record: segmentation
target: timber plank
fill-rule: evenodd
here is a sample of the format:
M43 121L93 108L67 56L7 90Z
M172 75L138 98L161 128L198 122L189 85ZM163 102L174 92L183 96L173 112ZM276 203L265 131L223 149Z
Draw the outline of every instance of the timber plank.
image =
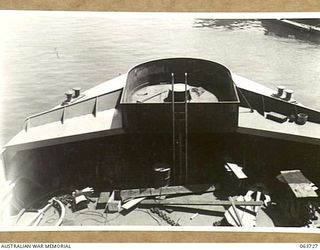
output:
M96 209L105 209L107 203L110 197L110 192L101 192L96 205Z
M311 183L311 181L304 176L300 170L288 170L284 171L280 171L281 174L287 183Z
M289 186L291 190L292 190L294 194L297 198L310 197L318 197L317 193L315 192L310 184L311 183L289 183Z
M281 174L283 178L289 186L292 191L297 198L310 197L318 197L317 193L314 190L312 186L313 184L310 180L306 178L300 170L289 170L285 171L280 171Z
M122 200L126 200L131 198L146 197L152 197L156 196L169 195L186 194L199 193L212 192L216 190L218 188L214 185L204 184L199 184L201 185L178 186L172 186L156 188L133 189L123 190L120 191L120 195Z
M227 163L228 166L231 170L236 176L239 179L246 179L248 178L246 174L243 172L242 167L240 167L236 164L231 163Z
M133 207L138 204L146 198L144 197L140 197L142 198L136 198L132 200L129 201L123 205L122 206L123 209L127 210Z
M162 200L144 200L139 203L142 205L156 205L171 206L169 205L176 206L180 206L178 205L187 206L214 206L231 206L232 202L228 200L210 200L212 201L207 200L190 202L189 201L183 202L170 201ZM233 202L235 206L259 206L263 205L263 201L235 201L237 200L233 201Z

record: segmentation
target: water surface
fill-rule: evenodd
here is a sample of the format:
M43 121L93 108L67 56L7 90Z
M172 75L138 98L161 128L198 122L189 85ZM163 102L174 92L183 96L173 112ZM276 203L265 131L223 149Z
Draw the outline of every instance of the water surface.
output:
M320 86L319 82L320 68L320 55L319 44L305 39L297 39L293 36L279 36L259 20L224 20L200 19L176 14L163 17L143 16L139 14L128 17L112 15L74 15L66 14L55 15L38 12L27 14L0 14L0 98L1 102L0 113L1 122L0 137L0 145L3 145L20 130L26 116L46 110L60 103L64 98L64 91L79 85L85 90L125 72L134 65L148 60L166 57L193 57L209 59L224 64L233 72L272 88L279 84L295 90L295 99L308 106L320 110Z

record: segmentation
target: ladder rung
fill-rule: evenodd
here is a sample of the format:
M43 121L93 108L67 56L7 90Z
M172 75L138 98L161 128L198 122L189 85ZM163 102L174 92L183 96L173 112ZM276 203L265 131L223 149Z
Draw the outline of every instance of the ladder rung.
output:
M175 105L175 110L184 111L185 109L185 105Z
M184 112L175 112L176 117L177 116L181 116L182 114L184 117L186 113Z
M177 117L174 119L178 122L182 121L186 121L185 117Z
M175 121L177 128L178 131L183 130L185 130L185 120L181 119L179 120L177 120Z
M184 116L179 116L181 117L175 117L176 122L177 121L186 120Z

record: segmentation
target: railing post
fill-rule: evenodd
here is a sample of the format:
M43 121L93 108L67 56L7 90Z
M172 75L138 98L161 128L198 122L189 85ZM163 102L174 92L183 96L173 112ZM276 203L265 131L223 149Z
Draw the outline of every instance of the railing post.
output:
M62 115L61 119L61 123L64 124L65 117L65 113L66 107L65 108L64 106Z
M24 126L25 133L26 132L28 131L28 127L29 119L26 119Z
M94 117L96 117L98 112L98 95L95 99L95 105L94 103L93 113Z

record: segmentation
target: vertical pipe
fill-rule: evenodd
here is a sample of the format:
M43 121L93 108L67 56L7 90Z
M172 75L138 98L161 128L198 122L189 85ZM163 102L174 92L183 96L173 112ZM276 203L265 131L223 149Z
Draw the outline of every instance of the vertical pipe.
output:
M171 73L172 92L172 126L172 139L173 153L172 157L173 155L172 161L173 159L173 176L174 184L176 181L176 162L175 143L176 145L175 136L175 106L174 101L175 103L174 96L174 73Z
M188 75L189 74L185 73L185 183L189 182L188 181L188 113L187 100L188 94L187 90L188 82Z
M179 175L178 182L179 180L179 185L184 182L183 179L184 179L183 172L183 162L182 157L183 159L182 150L182 144L183 136L181 132L181 130L179 130Z

